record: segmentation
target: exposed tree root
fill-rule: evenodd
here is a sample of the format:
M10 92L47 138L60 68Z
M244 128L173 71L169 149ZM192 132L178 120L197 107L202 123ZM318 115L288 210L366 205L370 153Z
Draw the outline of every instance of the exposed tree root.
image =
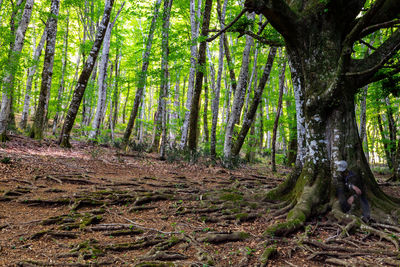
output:
M47 266L59 266L78 267L86 267L105 266L111 266L112 264L112 262L107 261L103 262L89 263L58 263L44 262L29 260L27 261L22 261L17 263L17 266L20 267L28 267Z
M262 267L268 266L267 265L268 261L272 258L277 255L277 249L276 245L272 245L272 246L267 247L263 252L259 260L260 263Z
M77 238L77 234L76 233L61 231L43 230L45 231L43 231L36 233L30 237L31 240L38 239L41 237L46 235L55 238L73 238L71 239Z
M188 258L188 257L180 253L174 252L158 251L151 255L142 257L141 259L146 260L168 261L183 260L184 260Z
M156 245L165 240L166 239L156 237L154 238L147 237L140 239L135 242L128 243L124 243L107 245L104 250L113 251L119 251L136 250Z
M229 242L242 241L250 237L251 236L247 233L243 232L234 232L230 233L207 233L205 236L198 239L201 242L213 243L213 244Z

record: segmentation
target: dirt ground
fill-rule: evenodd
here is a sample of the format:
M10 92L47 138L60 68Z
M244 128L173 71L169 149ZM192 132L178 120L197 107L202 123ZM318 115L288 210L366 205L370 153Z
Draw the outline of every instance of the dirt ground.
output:
M156 155L136 152L122 153L116 149L73 142L73 149L61 149L51 139L40 142L21 136L11 136L11 141L0 146L0 266L260 266L329 266L333 265L362 266L399 266L398 250L390 240L380 239L367 232L359 232L343 236L341 226L330 222L326 217L314 218L304 229L285 238L273 238L262 235L267 226L277 221L283 221L286 215L278 204L263 202L262 193L282 182L291 169L281 167L277 173L272 173L269 167L261 164L229 170L218 166L207 166L207 162L196 163L159 161ZM390 194L399 196L398 186L387 184L382 188ZM389 226L380 226L382 231ZM399 239L398 233L392 238Z

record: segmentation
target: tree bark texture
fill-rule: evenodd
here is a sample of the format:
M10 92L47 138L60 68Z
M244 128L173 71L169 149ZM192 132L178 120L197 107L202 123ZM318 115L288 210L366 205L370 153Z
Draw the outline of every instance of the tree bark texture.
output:
M198 121L198 117L200 105L200 98L203 81L204 71L205 66L206 62L206 48L207 44L205 40L200 43L198 56L198 60L197 64L195 85L191 105L190 115L189 126L188 147L190 151L195 152L197 147L197 137ZM205 4L201 34L201 36L207 36L209 28L211 15L212 0L206 0Z
M234 135L234 131L235 125L239 123L242 109L243 107L247 85L249 72L250 52L254 42L251 36L246 36L246 44L243 53L241 69L239 76L236 90L234 93L234 97L232 107L232 109L227 126L226 127L224 142L224 157L227 164L231 161L232 153L232 147ZM254 20L255 16L255 13L249 15L249 19Z
M133 129L135 120L136 119L140 104L143 97L143 91L146 85L147 75L147 71L148 69L151 50L154 33L156 26L157 19L159 15L159 9L161 4L161 0L156 0L154 12L149 31L145 51L143 57L142 69L139 73L138 87L137 88L135 97L133 107L131 111L129 120L124 134L123 141L125 145L127 145Z
M161 86L160 90L161 114L161 134L160 157L161 159L165 159L166 155L167 141L168 136L167 135L168 130L167 127L167 102L169 90L169 71L168 67L169 47L169 39L170 17L172 4L173 0L164 0L163 22L162 31L162 49L161 72Z
M210 149L211 158L215 160L216 156L216 145L217 139L216 137L218 120L219 106L220 99L221 81L222 80L224 61L223 63L224 55L224 34L222 34L219 39L219 48L218 67L218 71L215 91L213 91L212 110L212 117ZM219 14L220 22L220 27L223 28L225 27L225 17L227 5L228 0L225 0L221 12L221 0L217 0L217 9Z
M274 122L272 139L271 160L272 167L272 171L275 172L277 171L276 166L276 159L275 161L276 153L276 143L278 126L280 117L282 110L282 103L284 87L285 77L286 65L286 61L284 61L282 67L279 79L279 96L277 110Z
M84 65L83 69L78 80L64 123L60 137L58 142L61 146L66 147L71 147L70 140L70 134L77 114L89 79L92 71L104 38L107 27L110 20L110 16L114 0L107 0L105 5L104 14L101 22L99 26L96 34L96 38L93 45L87 60Z
M112 30L115 24L119 14L123 7L125 2L124 2L115 17L113 22L108 24L106 32L104 38L103 42L103 46L100 65L99 66L98 89L97 109L96 110L95 116L92 122L91 129L89 135L89 139L94 140L96 139L99 132L100 125L104 118L105 110L106 106L107 90L107 85L106 81L110 47L111 37Z
M247 113L245 114L242 126L237 139L232 150L232 156L238 156L245 139L250 128L253 123L256 113L258 107L261 101L262 96L263 92L271 71L276 53L276 47L271 47L269 53L266 65L265 65L263 73L257 88L255 91L253 100L251 105Z
M34 0L27 0L25 4L24 10L18 27L15 33L15 37L9 56L8 63L6 67L3 82L3 87L2 100L0 110L0 142L3 142L7 140L7 130L10 113L11 105L11 98L13 91L14 82L16 69L18 68L19 60L21 52L23 47L25 36L26 31L31 17Z
M56 40L58 19L59 7L59 0L52 0L51 4L50 13L47 24L47 28L46 47L45 51L43 67L42 76L42 80L39 98L38 107L37 106L34 122L30 132L30 138L40 139L39 140L43 138L43 134L45 121L46 112L45 107L48 102L51 88L53 72L54 59Z
M182 130L180 146L181 150L186 146L188 135L189 127L189 123L191 112L190 114L192 102L193 94L195 83L196 67L198 47L199 28L199 24L201 17L201 10L202 0L197 0L198 5L196 10L195 4L195 0L190 0L190 11L191 33L192 42L191 49L191 59L190 57L191 66L189 74L188 87L187 97L186 104L186 110L183 123Z
M33 61L33 66L29 67L27 76L26 87L24 102L23 110L21 115L20 128L25 130L27 123L30 104L31 95L33 80L34 76L36 72L39 61L47 36L47 28L46 26L39 42L39 43L36 48L34 54L32 61Z
M55 135L60 116L60 114L62 106L62 97L65 90L65 76L67 68L68 58L68 49L69 27L69 17L68 15L66 23L66 27L64 37L63 49L62 68L61 72L60 84L58 90L57 100L56 107L56 112L55 116L53 120L53 125L52 134Z

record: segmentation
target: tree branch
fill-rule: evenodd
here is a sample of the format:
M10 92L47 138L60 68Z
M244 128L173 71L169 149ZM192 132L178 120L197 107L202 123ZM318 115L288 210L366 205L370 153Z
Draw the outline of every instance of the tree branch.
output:
M229 32L238 33L241 35L238 38L244 35L247 35L260 42L261 43L271 46L277 47L281 47L285 45L284 42L274 41L276 40L270 40L251 31L247 30L239 31L241 30L229 30L225 32ZM212 29L213 30L209 30L209 32L218 32L218 30Z
M388 21L381 23L369 26L364 29L361 33L361 37L364 37L380 29L385 28L389 28L397 25L400 24L400 19L393 19L395 20Z
M369 80L365 80L364 83L359 83L362 85L359 87L362 87L370 83L372 83L380 81L386 78L391 77L396 74L400 73L400 67L398 67L389 72L384 73L384 72L379 73L379 72L372 76Z
M363 44L368 47L368 48L372 50L376 50L376 48L367 42L363 41L365 40L359 39L361 40L357 40L362 44Z
M378 71L380 69L400 50L400 30L395 31L381 46L376 49L374 53L361 60L357 60L353 59L350 66L349 71L345 74L346 78L356 79L357 84L363 84L371 79Z
M369 34L381 28L385 28L385 23L390 23L391 21L395 21L395 19L398 19L398 15L400 12L400 1L398 0L386 0L383 5L364 28L359 37L360 38ZM378 25L382 25L379 28Z
M274 28L284 36L285 40L287 40L295 42L296 38L298 34L297 28L299 17L290 7L285 0L246 0L245 5L249 10L249 12L255 12L258 14L262 13L268 20Z
M244 30L243 33L250 36L260 42L264 44L277 47L281 47L285 45L286 44L277 41L269 40L252 32L248 30Z
M225 32L229 29L249 10L246 8L244 8L236 17L232 22L223 29L218 32L218 33L211 37L205 40L208 42L210 42L214 40L219 36Z

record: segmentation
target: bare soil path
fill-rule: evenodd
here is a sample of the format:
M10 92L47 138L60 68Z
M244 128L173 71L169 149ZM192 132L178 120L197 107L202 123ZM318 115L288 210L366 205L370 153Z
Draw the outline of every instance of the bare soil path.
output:
M174 162L160 161L155 155L135 152L125 154L115 149L75 142L72 149L61 149L51 139L40 142L20 136L12 136L12 140L0 146L0 266L323 266L337 265L360 266L399 266L398 251L389 240L380 240L367 232L342 234L344 229L324 217L318 218L308 224L304 230L286 238L266 238L263 233L267 226L278 220L284 220L288 207L283 203L263 203L263 192L278 185L291 170L282 167L274 175L266 165L243 166L233 171L201 163ZM398 188L388 184L383 189L393 195L399 195ZM388 230L397 233L393 238L399 239L400 228ZM383 231L389 226L376 226Z

